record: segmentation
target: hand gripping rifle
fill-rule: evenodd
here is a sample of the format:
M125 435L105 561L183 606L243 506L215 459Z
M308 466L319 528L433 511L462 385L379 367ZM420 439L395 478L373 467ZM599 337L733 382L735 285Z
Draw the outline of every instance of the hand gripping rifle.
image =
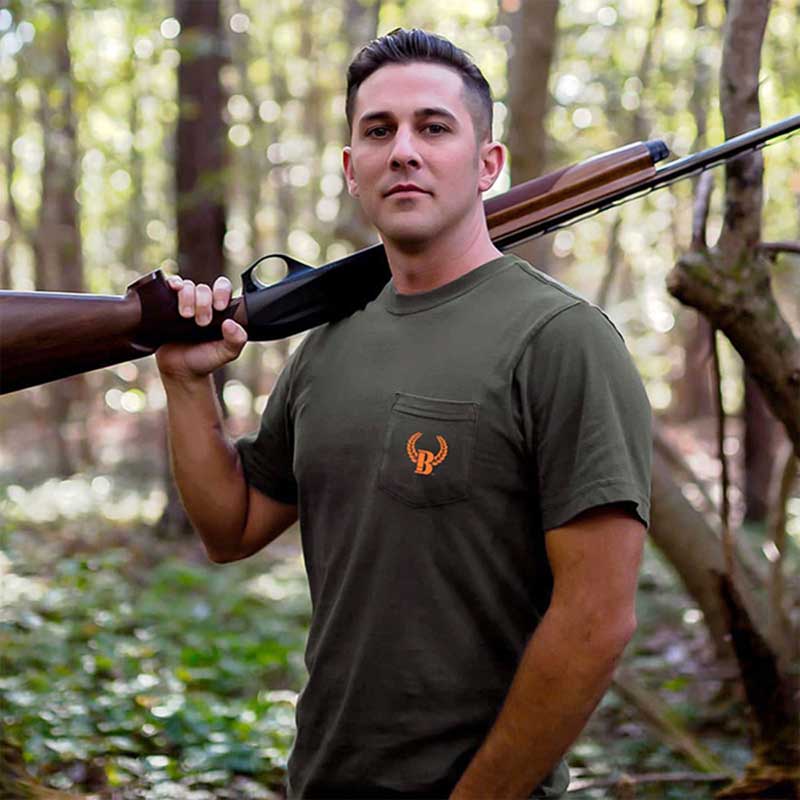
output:
M221 338L220 323L230 316L245 327L251 342L280 339L351 314L375 298L391 276L383 247L377 244L315 269L286 255L267 255L257 260L242 274L243 292L223 312L214 312L211 324L201 327L179 315L176 293L169 288L161 271L155 270L133 282L122 297L72 293L0 291L0 395L152 354L162 344L173 341L207 341ZM501 251L709 168L800 129L800 114L744 134L724 143L656 168L656 164L666 158L670 152L662 140L632 144L523 183L484 202L489 231L494 243ZM260 283L254 274L258 263L268 258L281 258L287 266L287 276L269 287Z

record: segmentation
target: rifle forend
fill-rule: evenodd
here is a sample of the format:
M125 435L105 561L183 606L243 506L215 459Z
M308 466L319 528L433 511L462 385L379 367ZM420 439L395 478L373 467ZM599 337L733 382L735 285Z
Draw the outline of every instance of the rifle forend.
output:
M224 312L214 312L211 325L201 327L179 316L176 293L169 288L159 269L133 282L122 297L73 293L0 291L0 395L148 355L169 341L206 341L221 338L220 325L230 316L246 328L250 341L279 339L351 314L376 297L391 276L383 247L378 244L321 267L313 268L284 255L263 256L242 274L243 292ZM663 141L632 144L519 185L485 202L488 229L494 242L503 249L549 219L592 204L599 204L610 194L633 188L655 174L655 164L669 153ZM269 287L258 282L253 274L259 261L272 257L282 258L288 269L286 277Z

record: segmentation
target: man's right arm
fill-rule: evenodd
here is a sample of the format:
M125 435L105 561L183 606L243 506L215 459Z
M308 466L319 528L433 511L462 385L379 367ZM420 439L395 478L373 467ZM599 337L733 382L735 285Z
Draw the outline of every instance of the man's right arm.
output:
M247 340L245 330L231 319L223 323L223 340L194 345L176 344L163 345L157 352L157 361L167 397L169 442L173 473L186 512L202 539L211 561L222 562L237 560L255 553L277 537L297 519L297 506L275 501L247 484L236 447L226 438L211 375L213 371L238 356ZM178 293L180 314L186 317L194 317L201 326L210 323L212 303L215 309L225 308L230 300L230 283L225 278L217 279L213 289L171 277L170 284Z

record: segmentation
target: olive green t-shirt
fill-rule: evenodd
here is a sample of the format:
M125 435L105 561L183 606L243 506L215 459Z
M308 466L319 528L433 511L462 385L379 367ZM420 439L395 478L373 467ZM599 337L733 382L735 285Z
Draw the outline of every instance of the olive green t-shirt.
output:
M651 426L648 401L622 338L603 312L515 256L502 256L431 292L399 295L390 283L364 310L312 331L289 360L269 400L258 432L237 442L249 484L275 500L298 504L303 550L314 608L305 657L310 677L297 705L297 737L288 763L291 797L447 796L485 737L504 700L524 648L548 604L553 584L545 549L545 534L591 507L622 502L647 525L649 510ZM534 795L554 798L565 792L569 775L563 763Z

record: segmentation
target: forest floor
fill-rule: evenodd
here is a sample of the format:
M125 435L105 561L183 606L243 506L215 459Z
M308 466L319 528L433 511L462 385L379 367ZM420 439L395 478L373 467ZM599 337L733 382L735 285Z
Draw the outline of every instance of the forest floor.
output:
M107 474L82 474L63 480L0 482L0 715L6 775L30 774L41 784L72 795L114 799L213 800L217 798L279 798L294 727L294 703L306 677L302 658L310 607L297 530L287 532L266 551L243 562L222 566L209 563L196 540L159 537L152 525L164 501L158 470L151 465L126 471L128 483ZM637 610L639 627L618 671L617 678L568 757L572 772L571 798L712 798L727 776L741 772L750 759L746 715L735 666L715 657L701 616L657 551L648 546L640 579Z

